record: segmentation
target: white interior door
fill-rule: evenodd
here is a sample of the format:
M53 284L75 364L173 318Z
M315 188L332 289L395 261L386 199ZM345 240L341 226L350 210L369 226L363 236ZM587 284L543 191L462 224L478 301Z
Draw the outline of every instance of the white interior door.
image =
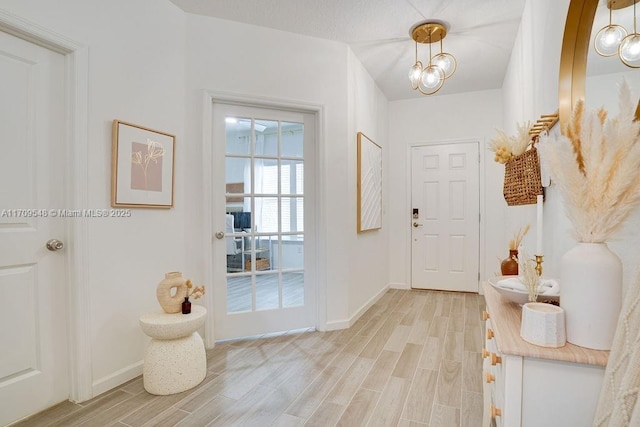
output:
M412 148L412 213L410 226L412 231L412 275L411 284L412 288L478 292L479 260L479 157L478 144L474 142L423 146Z
M49 251L44 244L53 237L62 240L64 233L63 219L55 218L55 209L62 208L65 159L63 151L65 133L64 56L0 31L0 147L0 274L0 344L0 426L66 400L69 395L69 385L67 347L65 258L64 250Z
M315 325L314 240L314 170L313 153L315 129L314 115L310 114L214 103L213 112L214 217L213 229L217 234L213 241L214 300L215 336L217 340L311 327Z

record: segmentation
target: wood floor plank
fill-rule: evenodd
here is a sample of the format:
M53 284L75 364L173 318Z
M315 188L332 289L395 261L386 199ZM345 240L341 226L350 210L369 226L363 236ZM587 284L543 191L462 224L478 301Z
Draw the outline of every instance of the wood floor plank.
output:
M400 356L400 352L382 351L368 375L362 383L362 387L368 389L382 392L388 380L391 375Z
M422 355L418 366L423 369L434 370L438 372L442 358L443 349L444 345L444 339L439 338L435 337L428 337L424 347Z
M75 412L83 408L81 405L68 401L64 401L44 411L34 415L24 420L14 424L14 426L35 427L47 426L62 418L66 417Z
M145 392L133 395L129 398L96 415L77 425L89 427L99 425L107 425L110 421L122 419L132 413L140 407L145 405L155 398L155 396Z
M395 426L399 421L404 405L405 401L410 389L411 381L409 380L391 376L375 408L371 419L375 421L375 425L384 426Z
M356 393L340 418L337 423L338 426L344 427L365 426L374 410L374 409L382 392L360 388Z
M220 395L215 397L205 405L197 411L191 413L176 424L176 427L202 426L209 425L214 425L215 419L223 412L225 408L234 404L235 400Z
M438 371L418 369L412 383L411 388L402 416L402 418L412 421L428 424L430 420L434 399L437 385Z
M304 426L305 422L304 418L297 417L287 414L281 414L275 421L273 425L275 427L297 427Z
M429 425L431 427L445 427L460 426L460 409L436 404L433 409L432 418Z
M482 393L469 392L463 390L462 399L462 407L461 411L462 419L461 427L474 427L482 425L483 411L483 397Z
M404 419L401 418L399 422L397 427L428 427L428 424Z
M478 325L466 325L464 333L464 350L467 351L477 352L481 352L483 344L482 331L484 330Z
M482 379L482 371L483 367L481 354L474 352L464 352L463 369L463 378L462 387L463 391L481 393L483 392Z
M427 340L430 327L430 321L418 318L415 321L408 336L407 341L408 342L416 344L425 344Z
M321 373L293 403L285 412L285 413L303 418L307 418L311 416L314 411L318 408L335 383L339 378L342 372L334 367L328 367Z
M439 316L435 316L432 321L430 326L429 335L431 337L435 337L443 339L445 338L449 319L448 317Z
M109 392L104 395L98 397L98 399L92 399L92 403L77 411L72 412L70 415L59 419L49 425L59 427L76 426L94 417L116 405L132 397L130 394L120 390L117 390L113 392Z
M362 357L376 359L386 344L401 319L402 314L398 313L391 313L386 321L370 340L359 355Z
M438 404L458 408L460 408L461 404L462 365L463 363L444 359L441 362L437 386L435 402Z
M464 309L465 305L465 300L462 296L461 298L454 298L451 303L450 318L448 325L448 331L463 332L465 323L465 316Z
M360 386L364 379L370 371L374 363L373 360L359 357L355 361L342 377L338 380L333 388L327 396L325 400L329 402L336 403L345 407L347 406Z
M345 409L345 406L332 402L325 401L320 406L306 422L304 426L315 427L323 427L335 425L340 418Z
M407 343L404 348L396 365L394 370L391 375L395 377L411 380L414 375L420 359L423 349L423 345Z
M180 422L189 415L189 413L180 409L174 407L170 407L169 409L163 412L152 419L143 426L148 427L172 427ZM125 426L129 424L124 423Z
M256 386L238 400L232 399L219 413L211 425L220 426L226 426L233 425L239 422L242 418L246 416L250 409L259 404L274 390L267 387L261 386Z
M448 360L452 360L462 362L464 350L463 351L464 343L464 332L457 332L449 330L446 334L444 341L442 357Z
M393 351L397 352L401 352L404 348L407 342L409 334L411 330L410 326L400 324L397 325L389 338L383 348L383 350Z

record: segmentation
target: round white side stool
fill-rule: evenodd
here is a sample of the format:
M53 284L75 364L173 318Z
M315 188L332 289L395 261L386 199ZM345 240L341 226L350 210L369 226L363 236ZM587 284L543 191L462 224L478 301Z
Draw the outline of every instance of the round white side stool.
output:
M139 320L142 331L152 338L147 347L145 354L143 370L143 383L146 391L155 395L166 395L178 393L192 388L199 384L206 377L206 355L203 341L197 331L205 322L206 308L193 304L191 314L155 312L142 315Z

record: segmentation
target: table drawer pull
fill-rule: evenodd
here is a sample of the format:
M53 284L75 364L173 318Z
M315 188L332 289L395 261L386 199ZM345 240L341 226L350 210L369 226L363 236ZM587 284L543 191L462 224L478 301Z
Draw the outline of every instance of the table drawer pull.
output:
M491 374L490 372L487 372L485 373L486 383L491 383L495 381L495 375Z
M490 317L489 313L487 311L483 311L482 313L482 317L483 321L487 321Z
M482 357L483 359L489 357L490 357L491 353L485 348L483 348L482 351Z
M492 419L498 417L500 417L502 414L501 409L497 408L495 405L491 404L490 407L490 416Z
M490 353L490 357L491 365L494 366L497 364L501 364L502 362L502 358L495 353Z
M488 328L486 332L486 336L487 340L490 340L495 336L493 330L490 328Z

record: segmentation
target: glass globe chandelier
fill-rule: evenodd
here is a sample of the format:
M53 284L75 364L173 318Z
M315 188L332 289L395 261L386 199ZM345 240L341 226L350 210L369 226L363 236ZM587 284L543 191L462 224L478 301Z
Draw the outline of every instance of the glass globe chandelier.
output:
M637 31L636 8L636 0L633 0L633 33L629 34L623 27L612 23L612 10L625 8L631 5L631 0L607 0L607 6L609 9L609 24L598 31L594 39L594 47L597 53L602 56L612 56L617 54L620 60L627 66L633 68L640 68L640 35Z
M445 80L452 76L456 70L457 66L457 61L453 55L443 51L442 42L447 33L447 29L443 23L432 21L417 24L410 31L411 36L415 43L415 62L409 71L409 79L412 90L417 90L423 94L428 95L436 93L443 85ZM425 44L429 44L429 62L425 68L422 62L418 60L418 43ZM440 53L433 56L431 44L436 42L440 42Z

